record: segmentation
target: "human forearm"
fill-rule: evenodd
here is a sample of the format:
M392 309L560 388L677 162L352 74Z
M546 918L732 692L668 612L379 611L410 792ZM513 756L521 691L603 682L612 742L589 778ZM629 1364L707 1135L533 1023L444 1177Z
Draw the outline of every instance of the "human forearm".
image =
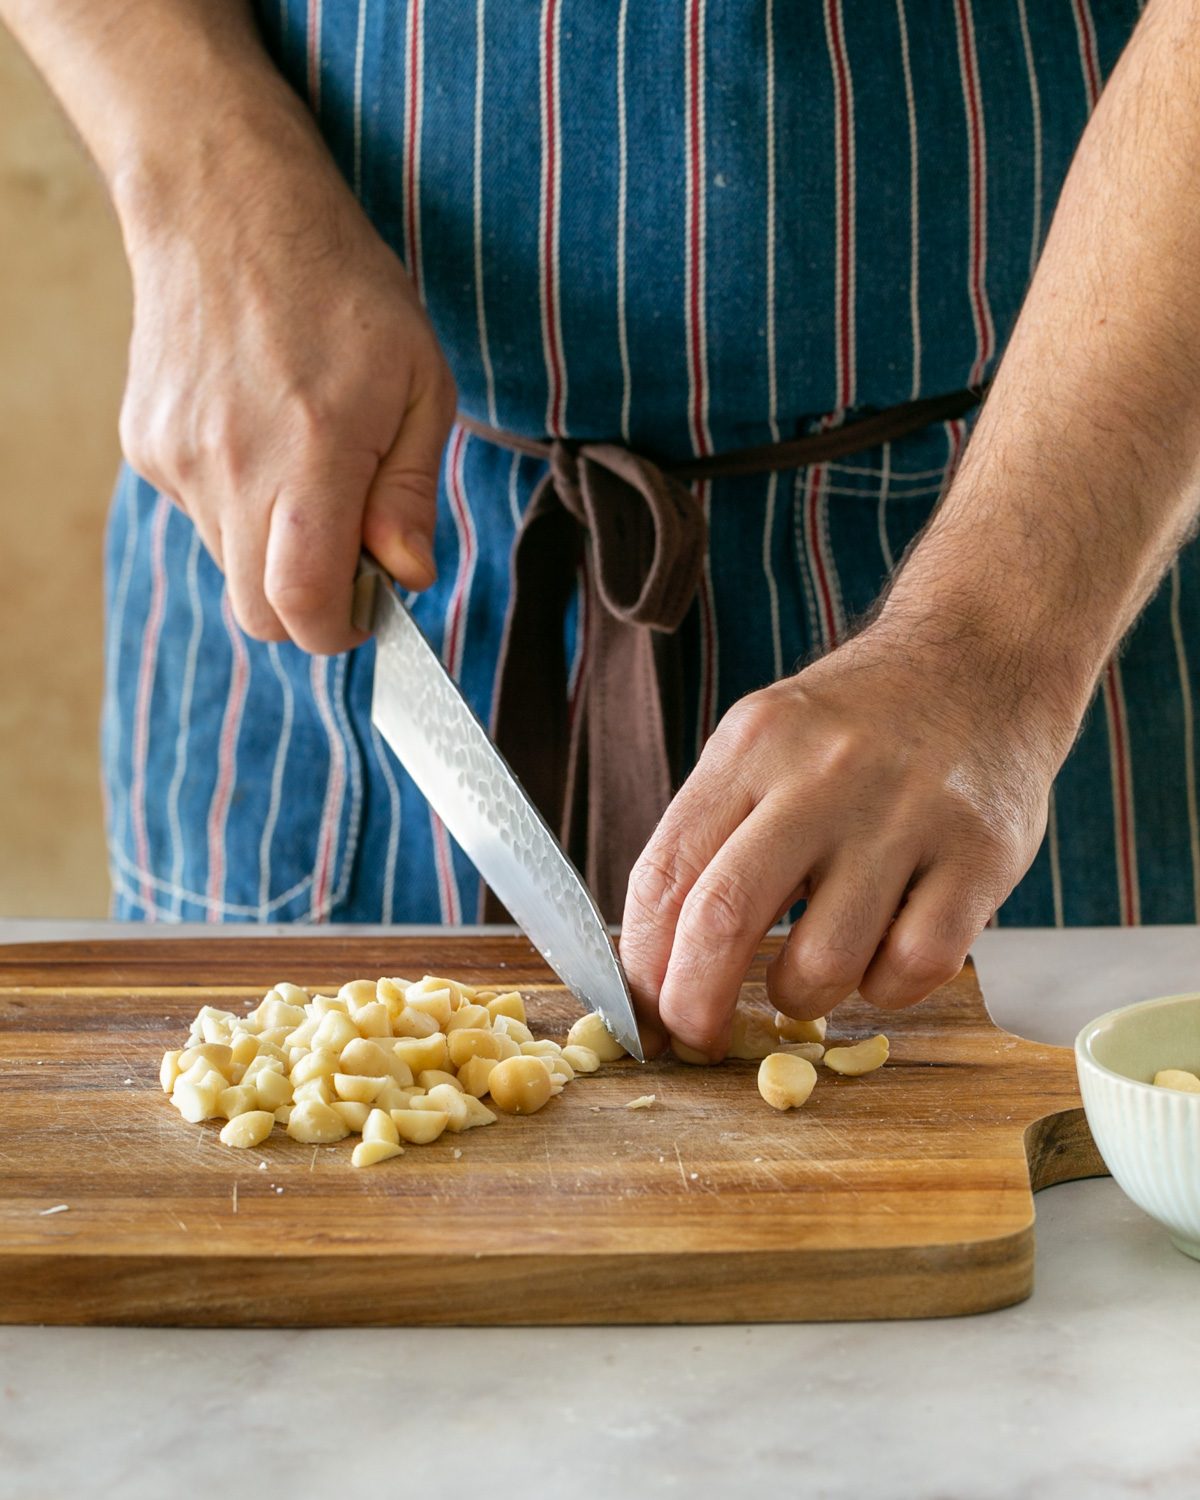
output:
M892 589L878 623L917 640L940 639L954 662L967 661L986 678L986 658L1020 700L1049 707L1064 753L1101 670L1195 520L1200 494L1200 208L1194 185L1200 166L1200 6L1192 0L1157 0L1147 11L1084 134L1030 292L957 480Z
M186 511L225 577L234 617L256 639L291 641L316 653L346 650L363 639L351 624L352 579L364 544L409 589L432 582L438 467L455 406L453 380L403 267L349 191L309 112L265 54L245 0L0 0L0 11L60 98L108 182L124 236L133 279L134 322L121 424L122 445L133 469Z
M113 198L127 241L169 219L177 223L187 199L202 200L205 188L222 165L233 175L239 149L250 137L286 134L290 150L300 149L331 173L334 169L307 112L272 63L258 37L247 0L0 0L0 15L46 79L95 160Z

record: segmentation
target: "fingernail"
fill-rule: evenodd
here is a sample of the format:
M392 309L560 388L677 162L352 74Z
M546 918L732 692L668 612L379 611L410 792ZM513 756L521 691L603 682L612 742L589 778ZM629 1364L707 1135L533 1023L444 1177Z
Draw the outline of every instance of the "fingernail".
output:
M402 545L414 559L432 578L436 577L437 570L435 557L430 539L424 533L418 532L406 533L402 538Z

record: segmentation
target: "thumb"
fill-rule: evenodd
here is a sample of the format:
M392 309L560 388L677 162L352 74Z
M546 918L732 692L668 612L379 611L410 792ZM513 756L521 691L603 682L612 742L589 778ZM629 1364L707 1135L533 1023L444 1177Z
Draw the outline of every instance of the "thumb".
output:
M437 511L438 481L442 456L453 420L454 403L427 385L406 412L393 446L385 455L368 490L363 516L363 543L403 587L416 590L428 588L436 579L433 543Z

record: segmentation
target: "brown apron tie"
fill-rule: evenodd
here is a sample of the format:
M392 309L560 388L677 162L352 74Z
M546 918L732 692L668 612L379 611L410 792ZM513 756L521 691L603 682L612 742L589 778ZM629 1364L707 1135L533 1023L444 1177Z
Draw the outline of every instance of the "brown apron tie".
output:
M494 733L502 752L579 867L607 920L620 920L628 873L677 787L680 746L680 665L675 634L696 594L708 541L703 511L689 481L807 467L897 439L934 422L962 416L979 402L982 392L970 390L899 405L846 426L780 442L665 466L612 443L536 441L492 428L460 413L461 427L504 448L548 461L548 470L532 496L517 534L508 614L500 652ZM587 634L574 722L569 714L563 623L581 563ZM504 910L488 891L483 919L504 920Z

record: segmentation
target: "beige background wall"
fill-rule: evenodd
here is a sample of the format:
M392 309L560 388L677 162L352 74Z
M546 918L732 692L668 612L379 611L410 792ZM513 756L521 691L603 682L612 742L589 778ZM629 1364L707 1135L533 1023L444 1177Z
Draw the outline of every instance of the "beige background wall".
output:
M45 90L6 33L0 28L0 547L4 562L0 599L0 915L104 915L107 905L96 739L101 686L101 550L104 513L118 458L116 430L129 318L129 292L116 229L95 174Z

